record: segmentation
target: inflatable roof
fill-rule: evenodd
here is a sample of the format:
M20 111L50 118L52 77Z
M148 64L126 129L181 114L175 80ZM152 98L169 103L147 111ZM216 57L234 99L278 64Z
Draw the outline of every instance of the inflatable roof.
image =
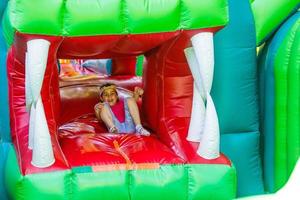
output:
M124 0L100 1L93 0L91 1L74 1L70 0L46 1L27 1L10 1L4 18L5 36L11 42L14 36L14 31L25 33L64 36L79 36L127 34L157 33L162 32L171 32L179 30L185 30L214 27L223 26L228 22L227 4L227 0L213 0L208 2L192 0L186 1L171 0L167 1L146 1Z

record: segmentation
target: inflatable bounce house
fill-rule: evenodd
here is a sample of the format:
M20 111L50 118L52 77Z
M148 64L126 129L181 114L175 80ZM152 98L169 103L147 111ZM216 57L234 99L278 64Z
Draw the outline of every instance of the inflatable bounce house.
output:
M138 200L229 199L277 192L288 180L300 155L300 23L299 0L91 0L1 0L0 7L2 22L0 32L0 88L1 93L0 108L0 199L50 199L65 199ZM150 136L137 134L109 133L104 124L95 117L94 106L100 101L99 87L107 82L116 84L118 94L123 98L130 97L135 87L141 87L144 91L142 98L137 102L143 126L151 132Z

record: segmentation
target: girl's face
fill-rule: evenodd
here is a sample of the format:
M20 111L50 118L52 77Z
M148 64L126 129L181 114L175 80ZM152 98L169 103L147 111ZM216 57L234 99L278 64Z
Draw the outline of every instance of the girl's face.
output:
M118 100L118 96L116 90L112 88L107 88L109 89L105 89L102 94L102 99L103 101L108 103L111 107L112 106L116 104Z

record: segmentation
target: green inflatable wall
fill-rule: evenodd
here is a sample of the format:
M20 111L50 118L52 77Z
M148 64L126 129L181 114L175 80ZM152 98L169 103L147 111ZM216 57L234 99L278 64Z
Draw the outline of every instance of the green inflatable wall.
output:
M264 135L264 166L266 186L266 191L273 192L283 186L287 180L299 156L300 148L300 87L300 12L298 11L287 20L279 29L272 39L267 42L260 55L259 63L261 99L262 121L262 131Z

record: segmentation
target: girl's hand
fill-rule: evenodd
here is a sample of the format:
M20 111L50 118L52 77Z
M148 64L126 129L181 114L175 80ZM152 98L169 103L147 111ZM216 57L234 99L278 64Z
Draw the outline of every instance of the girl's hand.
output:
M97 109L99 109L101 111L104 106L104 103L98 103L97 106L98 104Z
M142 96L144 92L144 90L143 89L139 87L135 87L134 90L134 94L138 96Z
M95 114L99 121L101 118L100 114L102 109L103 109L104 105L104 103L99 103L95 105L94 108Z

